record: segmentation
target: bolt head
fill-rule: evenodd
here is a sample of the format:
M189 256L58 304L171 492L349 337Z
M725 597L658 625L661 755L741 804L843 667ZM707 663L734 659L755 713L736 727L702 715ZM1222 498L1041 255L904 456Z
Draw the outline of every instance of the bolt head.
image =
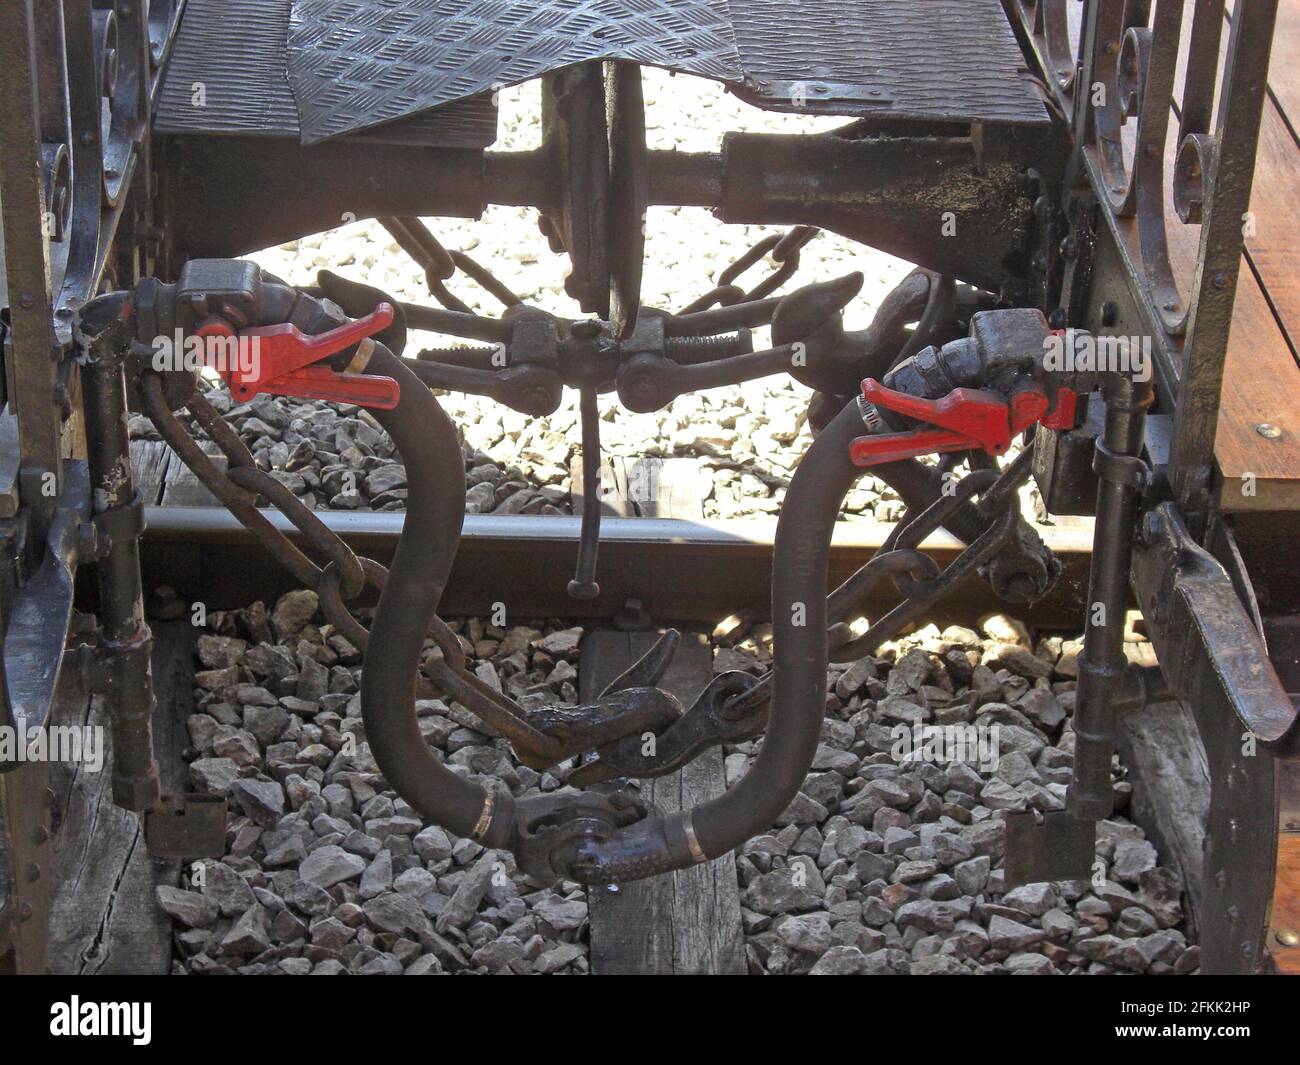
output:
M1291 947L1300 946L1300 932L1295 929L1287 928L1276 930L1275 936L1276 940L1283 946Z
M1154 542L1161 532L1162 524L1160 516L1156 512L1152 511L1144 515L1141 528L1141 538L1144 543L1149 545Z
M1279 439L1282 435L1282 431L1280 427L1271 423L1261 423L1255 427L1258 435L1267 439Z

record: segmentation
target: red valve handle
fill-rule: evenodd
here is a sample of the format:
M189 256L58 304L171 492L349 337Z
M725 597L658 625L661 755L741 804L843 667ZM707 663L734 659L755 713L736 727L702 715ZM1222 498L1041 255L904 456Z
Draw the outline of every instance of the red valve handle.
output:
M290 322L236 331L220 316L205 320L195 331L197 336L235 338L252 346L247 373L242 368L243 359L232 366L216 365L238 402L247 402L260 392L287 395L382 409L395 409L401 397L397 381L386 377L334 371L327 367L314 365L390 326L394 318L394 308L385 301L369 315L319 334L305 334Z
M876 405L936 427L906 432L868 435L854 440L850 449L851 462L860 467L869 467L930 454L982 450L996 457L1005 453L1014 437L1040 420L1050 428L1073 428L1077 397L1068 389L1059 390L1056 408L1049 415L1050 402L1041 387L1036 384L1015 394L1009 402L997 394L984 390L957 388L939 400L916 397L887 388L870 377L862 382L863 398Z

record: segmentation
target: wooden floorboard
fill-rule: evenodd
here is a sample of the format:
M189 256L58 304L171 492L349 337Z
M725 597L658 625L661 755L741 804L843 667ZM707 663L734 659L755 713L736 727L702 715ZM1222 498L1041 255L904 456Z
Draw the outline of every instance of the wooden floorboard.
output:
M591 933L591 971L596 974L741 974L746 970L734 855L728 854L713 861L646 880L589 890ZM676 774L642 782L641 796L667 813L696 806L720 794L726 788L721 751L715 747ZM602 688L652 645L658 634L603 631L590 634L584 642L580 667L580 692L583 702L595 698ZM705 634L687 634L661 686L689 704L711 677L713 652Z
M1222 397L1217 427L1216 455L1224 481L1222 504L1225 510L1300 510L1300 423L1294 398L1300 383L1300 368L1279 320L1247 254L1243 259L1224 374ZM1295 253L1281 248L1300 249L1293 225L1279 215L1278 204L1294 197L1294 189L1280 192L1286 178L1266 161L1257 170L1253 204L1263 205L1264 215L1256 218L1257 235L1267 230L1274 264ZM1166 226L1172 271L1188 297L1199 254L1200 227L1185 225L1171 214ZM1176 155L1177 121L1172 121L1166 153L1166 180L1170 179ZM1256 430L1262 423L1280 427L1282 436L1270 440ZM1240 490L1245 478L1254 493Z
M101 772L91 772L84 766L57 765L52 783L56 796L56 830L54 838L55 893L51 903L50 966L55 974L165 974L170 971L172 947L170 919L155 905L154 886L179 882L179 864L148 856L139 817L113 805L111 797L111 743ZM164 792L186 791L182 751L187 743L185 720L193 711L193 630L187 621L154 625L154 675L158 704L154 722L155 743ZM101 697L74 705L62 723L101 726L107 743L109 723Z

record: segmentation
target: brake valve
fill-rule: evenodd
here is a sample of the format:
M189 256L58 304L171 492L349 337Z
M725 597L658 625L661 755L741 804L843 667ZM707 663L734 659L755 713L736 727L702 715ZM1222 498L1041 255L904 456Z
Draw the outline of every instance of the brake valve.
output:
M371 314L318 334L306 334L289 322L235 330L224 315L213 315L202 321L194 331L199 337L233 339L251 344L250 358L230 361L218 367L236 401L247 402L261 392L388 410L397 407L400 397L399 385L392 378L362 373L376 347L371 337L389 327L394 319L393 305L381 302ZM332 369L325 361L355 346L356 350L343 372Z

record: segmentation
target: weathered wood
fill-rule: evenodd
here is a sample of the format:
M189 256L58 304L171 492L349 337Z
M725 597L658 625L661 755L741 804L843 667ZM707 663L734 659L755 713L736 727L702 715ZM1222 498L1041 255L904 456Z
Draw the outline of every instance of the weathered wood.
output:
M1190 938L1197 938L1196 922L1203 893L1203 851L1210 800L1209 769L1197 726L1189 707L1175 701L1123 716L1118 733L1118 751L1134 786L1130 816L1143 828L1164 860L1172 863L1181 872L1187 898L1186 913Z
M1300 834L1284 833L1279 836L1278 865L1270 927L1271 934L1269 946L1278 972L1288 975L1300 975L1300 940L1295 939L1300 932Z
M603 456L601 470L601 516L618 517L636 517L636 511L628 496L627 485L622 458ZM577 454L570 461L570 503L573 514L580 516L584 510L583 485L583 457Z
M697 460L692 458L664 458L642 457L623 460L627 494L640 517L669 517L681 519L692 519L703 516L703 502L707 492L708 484Z
M161 441L133 440L130 444L130 450L134 484L146 505L156 505L162 502L167 468L174 457L169 447Z
M166 505L182 507L208 507L221 505L215 496L203 485L189 468L174 454L170 454L166 470L166 475L161 502ZM221 455L210 456L213 463L223 471L226 466L225 457Z
M711 862L642 881L589 889L592 972L598 974L683 974L744 973L745 962L734 856L728 854ZM696 806L720 794L726 788L721 753L716 747L675 774L642 782L641 796L668 813ZM580 667L580 687L583 700L595 698L601 689L654 643L655 633L593 632L584 642ZM704 634L684 634L681 648L661 685L688 704L711 676L712 648Z
M155 905L154 886L178 883L179 867L175 861L153 859L147 853L140 818L112 804L109 723L102 698L81 699L60 724L102 726L106 755L102 771L92 773L86 765L56 765L53 777L58 825L54 841L55 884L51 910L49 946L51 971L62 974L167 974L171 968L171 920ZM187 742L185 720L193 711L193 628L186 622L155 624L154 673L158 704L154 719L155 743L164 792L185 791L186 771L181 754Z

